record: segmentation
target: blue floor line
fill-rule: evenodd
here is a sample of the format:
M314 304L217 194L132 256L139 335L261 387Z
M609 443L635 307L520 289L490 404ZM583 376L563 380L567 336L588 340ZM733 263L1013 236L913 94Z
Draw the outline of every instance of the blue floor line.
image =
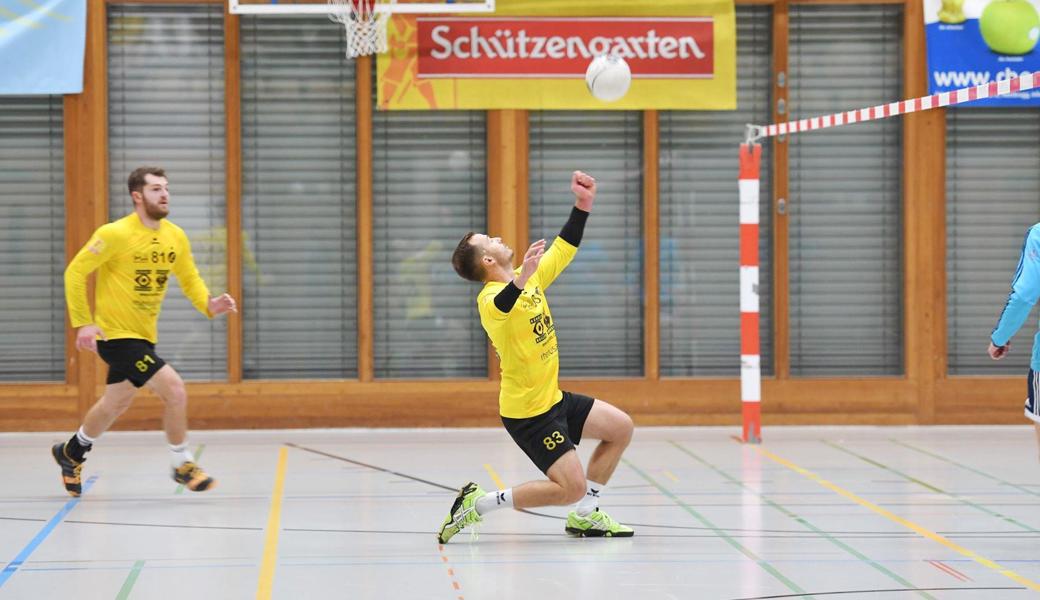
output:
M80 496L68 501L21 551L0 573L0 589L10 578L65 517L80 501ZM96 475L89 478L82 486L82 493L86 493L96 480Z

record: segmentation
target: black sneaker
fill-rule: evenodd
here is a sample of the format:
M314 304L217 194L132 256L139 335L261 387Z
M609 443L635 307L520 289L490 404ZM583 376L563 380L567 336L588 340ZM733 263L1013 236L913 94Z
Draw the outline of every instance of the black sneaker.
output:
M62 479L66 490L72 497L79 497L82 491L81 480L81 472L83 464L86 460L77 461L69 456L66 451L67 442L62 442L52 446L52 454L54 459L61 468L62 472Z

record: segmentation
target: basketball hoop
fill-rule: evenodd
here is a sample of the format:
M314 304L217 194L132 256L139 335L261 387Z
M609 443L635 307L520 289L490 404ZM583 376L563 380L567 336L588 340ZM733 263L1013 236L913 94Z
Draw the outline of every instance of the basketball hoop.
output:
M376 9L377 0L328 0L329 8L329 18L334 22L344 25L346 40L346 56L351 59L360 56L386 52L387 48L387 34L386 29L387 21L390 15L389 11L380 11Z

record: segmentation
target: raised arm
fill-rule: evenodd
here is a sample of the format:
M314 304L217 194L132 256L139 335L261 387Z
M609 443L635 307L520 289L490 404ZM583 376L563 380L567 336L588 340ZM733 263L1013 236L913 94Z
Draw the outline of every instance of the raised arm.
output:
M540 265L537 274L543 288L548 288L572 260L582 239L585 225L593 204L596 193L596 180L588 174L576 170L572 175L571 190L575 197L575 204L567 221L561 230L557 240L562 240L567 244L561 245L554 242L550 247Z
M525 285L531 276L537 271L539 263L544 255L545 239L537 241L531 245L525 254L524 261L520 268L518 274L494 297L494 305L501 313L505 314L509 312L519 298Z

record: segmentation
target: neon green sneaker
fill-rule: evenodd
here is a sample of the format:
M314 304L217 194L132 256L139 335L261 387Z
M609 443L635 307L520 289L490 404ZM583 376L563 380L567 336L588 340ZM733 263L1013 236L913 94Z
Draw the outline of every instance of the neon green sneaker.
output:
M569 534L581 537L632 537L634 533L633 529L619 523L598 508L584 517L571 510L568 516L565 531Z
M442 544L447 543L450 539L464 528L482 521L482 519L476 510L476 500L486 494L476 483L470 482L461 488L453 504L449 514L446 518L438 535L438 541Z

